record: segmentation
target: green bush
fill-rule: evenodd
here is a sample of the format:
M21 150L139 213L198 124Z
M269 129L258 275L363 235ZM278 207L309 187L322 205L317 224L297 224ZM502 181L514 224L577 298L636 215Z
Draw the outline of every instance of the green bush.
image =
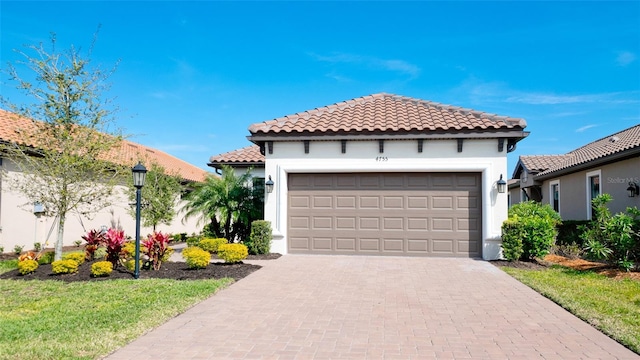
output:
M53 251L45 251L38 260L39 265L50 264L54 261L55 257L55 252Z
M186 243L188 247L195 247L199 246L199 242L200 242L202 238L199 236L191 236L186 238Z
M235 263L240 261L244 259L248 256L248 250L246 246L242 244L224 244L219 246L218 251L218 257L223 260L227 263Z
M640 211L636 208L627 208L627 213L618 213L612 216L606 204L612 200L611 194L602 194L592 200L594 211L594 218L589 225L580 227L583 231L581 236L584 241L585 251L590 258L604 260L611 264L628 271L634 266L634 262L640 261Z
M20 255L24 247L24 245L15 245L14 248L14 254L16 255Z
M131 241L130 242L126 242L122 247L122 251L121 256L126 259L127 258L134 257L135 255L135 242Z
M126 260L124 263L125 268L130 271L134 271L135 269L135 259L131 258L133 259ZM139 269L142 269L144 264L142 259L140 259L139 262Z
M249 253L256 255L261 254L268 254L270 250L272 238L272 233L271 224L269 221L261 220L257 220L252 222L251 227L251 233L249 239L245 243L248 248Z
M523 253L523 243L522 239L526 236L525 233L526 230L524 225L516 215L503 222L502 227L502 243L503 255L506 260L511 261L519 260Z
M581 237L582 232L581 227L589 224L591 222L588 220L563 220L561 224L558 225L558 234L556 240L556 245L567 245L576 244L582 248L583 243L583 239Z
M183 250L182 254L186 261L188 268L193 269L199 269L206 268L209 264L211 259L211 255L209 252L202 249L198 247L189 247Z
M111 262L107 261L100 261L93 263L91 267L91 275L94 277L99 277L108 276L112 273L113 269L113 265Z
M68 259L66 260L60 260L52 262L52 272L55 274L68 274L77 272L79 265L75 260Z
M107 249L104 247L99 247L94 251L93 255L95 260L101 259L105 259L107 255Z
M35 260L30 259L28 260L19 261L17 266L18 270L21 275L25 275L29 274L33 272L37 269L39 265L37 261Z
M541 258L548 254L556 239L558 233L557 226L562 222L559 214L554 211L549 204L542 204L532 201L515 204L509 210L509 219L522 223L523 229L522 238L523 252L520 259L526 259Z
M64 254L63 253L62 260L71 260L76 261L80 266L85 260L85 253L83 252L72 252Z
M200 241L198 247L213 254L218 252L218 249L220 245L228 243L227 239L221 238L205 238L201 240Z

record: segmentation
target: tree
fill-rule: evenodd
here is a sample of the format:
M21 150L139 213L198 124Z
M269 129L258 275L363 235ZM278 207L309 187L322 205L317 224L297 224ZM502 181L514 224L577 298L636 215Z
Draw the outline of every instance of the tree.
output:
M57 239L55 245L55 259L61 259L62 254L65 220L69 212L87 216L109 205L113 187L127 170L110 162L108 153L120 144L122 137L118 131L110 131L113 110L107 108L109 101L101 99L101 93L109 88L105 81L111 73L92 66L89 58L95 42L95 36L86 59L74 46L62 53L56 51L56 37L52 33L50 50L46 49L43 44L27 46L25 51L17 51L26 60L18 61L16 65L33 71L33 80L27 80L19 74L18 68L10 63L5 70L11 81L17 82L17 88L23 91L34 103L19 105L14 104L2 97L2 104L15 113L26 118L26 126L15 133L15 140L1 145L6 157L15 163L24 176L14 177L9 187L22 193L31 203L41 203L49 215L57 218Z
M152 162L146 176L146 180L144 185L141 190L141 196L143 205L141 209L141 216L144 226L152 226L155 233L157 225L162 224L169 225L176 215L175 206L177 200L182 190L179 177L175 175L170 174L160 165ZM136 195L136 190L133 184L132 177L129 177L129 197L130 201L135 201ZM135 217L135 209L131 209L131 214Z
M230 166L222 166L222 177L208 176L204 183L196 184L191 192L185 196L186 203L183 208L185 212L184 219L196 216L202 221L209 220L208 228L211 233L217 237L225 238L231 241L246 239L249 235L252 221L259 219L263 205L263 188L251 186L250 180L251 176L249 171L240 176L236 175Z

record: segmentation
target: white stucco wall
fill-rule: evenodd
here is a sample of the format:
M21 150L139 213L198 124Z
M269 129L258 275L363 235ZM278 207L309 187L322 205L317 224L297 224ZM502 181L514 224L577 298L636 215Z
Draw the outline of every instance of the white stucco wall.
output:
M499 153L496 139L485 140L464 140L462 153L457 152L457 140L425 140L422 153L417 152L417 140L386 140L384 144L384 153L379 153L379 141L348 141L346 145L346 154L341 154L341 141L310 142L309 154L305 154L303 142L273 142L273 154L266 154L265 177L271 176L275 184L272 194L266 194L265 209L265 220L271 221L275 237L270 251L287 254L287 204L288 173L393 172L482 172L483 231L482 238L483 258L487 260L501 258L501 224L507 217L507 194L498 194L496 184L502 173L504 179L508 178L506 150ZM386 161L380 161L379 157L385 157Z
M38 242L49 247L54 247L57 235L57 223L54 218L45 216L38 218L33 214L33 205L21 194L10 190L8 184L9 177L22 175L7 159L3 159L2 169L4 170L0 184L0 245L4 247L4 252L12 252L15 245L24 245L24 250L32 250L34 242ZM66 219L64 235L64 246L70 246L89 230L98 229L102 226L110 227L112 219L117 222L119 221L127 236L135 237L135 218L128 213L129 201L125 194L126 188L119 185L116 189L113 201L114 205L104 209L90 217L69 213ZM199 233L203 227L197 224L197 219L190 219L183 224L180 211L171 225L159 225L156 230L171 233ZM141 227L141 237L153 231L151 227ZM178 210L182 208L182 202L175 205Z

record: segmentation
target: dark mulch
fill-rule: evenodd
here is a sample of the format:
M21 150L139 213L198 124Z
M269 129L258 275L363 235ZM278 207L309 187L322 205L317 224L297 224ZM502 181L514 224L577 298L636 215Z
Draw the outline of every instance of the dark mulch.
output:
M237 281L247 276L262 267L259 265L248 264L242 262L234 264L227 264L220 262L216 262L212 263L204 269L188 269L186 263L182 262L167 262L162 264L161 269L157 271L151 270L140 270L140 279L158 278L182 280L192 280L209 279L232 278ZM79 268L77 273L73 274L56 275L52 273L51 264L40 265L34 273L22 276L18 273L17 269L1 274L0 279L29 280L58 280L67 282L82 281L101 281L117 279L134 279L133 272L121 266L116 269L107 277L95 278L91 276L91 263L84 262ZM262 255L249 255L246 260L274 260L279 258L282 254L274 253ZM15 259L19 256L11 253L0 254L0 260L8 260ZM81 251L82 247L65 247L63 251L73 251L77 250Z
M489 262L498 267L509 267L523 269L539 270L547 267L546 265L534 260L530 261L517 261L497 260L493 260Z

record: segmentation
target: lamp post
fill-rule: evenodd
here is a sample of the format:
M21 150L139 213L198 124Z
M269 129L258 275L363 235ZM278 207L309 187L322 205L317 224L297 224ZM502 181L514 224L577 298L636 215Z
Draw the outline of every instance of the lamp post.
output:
M133 180L134 187L136 188L136 221L135 254L135 263L134 278L139 279L140 263L139 265L140 255L140 222L141 200L141 189L144 185L147 170L140 162L132 168Z

